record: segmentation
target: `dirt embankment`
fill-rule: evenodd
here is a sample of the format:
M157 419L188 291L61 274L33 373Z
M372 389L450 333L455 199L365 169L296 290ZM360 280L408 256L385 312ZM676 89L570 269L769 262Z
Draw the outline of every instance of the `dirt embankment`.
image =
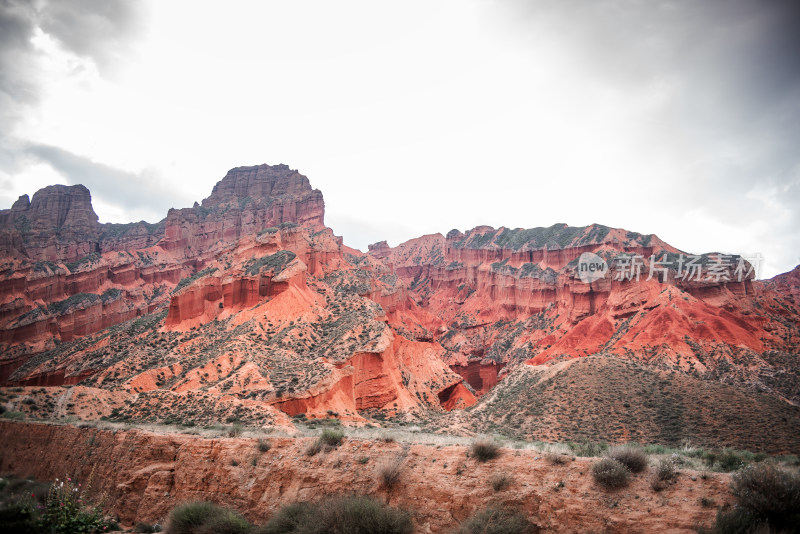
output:
M714 521L716 507L733 501L728 492L729 476L715 473L705 478L694 472L682 472L675 484L658 493L651 489L646 475L637 475L629 487L611 493L594 484L590 474L592 459L578 458L563 465L551 465L539 451L503 449L500 457L483 464L468 457L466 446L409 444L347 438L337 450L308 457L305 451L314 438L265 438L272 447L261 453L256 438L207 438L183 434L156 434L138 430L119 431L2 421L0 425L0 473L49 480L68 474L84 481L94 469L94 488L108 494L107 510L129 525L137 521L162 522L174 504L189 500L208 500L237 509L256 523L264 523L279 506L299 500L314 500L328 494L366 493L412 512L417 532L444 533L476 510L492 503L519 506L547 532L687 533ZM404 458L400 482L390 494L380 487L376 474L382 465L400 456ZM497 491L491 486L492 477L505 474L513 480L508 488Z

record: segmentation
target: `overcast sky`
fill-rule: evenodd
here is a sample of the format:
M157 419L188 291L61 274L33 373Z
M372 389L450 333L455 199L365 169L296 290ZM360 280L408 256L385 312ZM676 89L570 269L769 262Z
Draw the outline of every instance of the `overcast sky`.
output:
M424 234L485 225L515 227L603 224L656 235L688 252L763 253L763 276L771 276L800 264L800 2L789 0L611 0L332 2L238 2L78 0L0 1L0 208L8 208L18 196L56 182L89 186L101 222L158 221L170 207L186 207L206 197L230 167L283 162L305 174L325 195L327 224L351 246L365 250L366 244L385 239L392 245Z

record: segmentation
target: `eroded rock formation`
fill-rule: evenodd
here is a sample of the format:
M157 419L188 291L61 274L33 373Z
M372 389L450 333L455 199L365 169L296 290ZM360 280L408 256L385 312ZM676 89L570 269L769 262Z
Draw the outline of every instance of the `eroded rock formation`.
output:
M324 200L304 176L284 165L233 168L200 205L170 212L159 224L99 225L85 187L55 186L21 199L0 214L0 351L0 379L3 384L56 386L74 384L122 395L125 400L110 416L125 420L161 421L178 410L187 421L204 424L228 418L259 425L290 425L290 418L337 418L360 425L377 414L407 422L476 404L519 368L592 355L620 357L701 379L719 381L761 391L790 404L799 404L797 349L800 338L797 270L766 282L736 275L733 265L717 269L717 278L687 279L674 264L684 253L653 236L600 226L515 229L484 227L424 236L391 248L385 241L370 246L367 254L349 248L324 225ZM579 259L583 253L595 254L610 266L608 274L587 284L579 278ZM613 270L640 257L640 276L615 277ZM716 254L697 256L706 270L720 259Z

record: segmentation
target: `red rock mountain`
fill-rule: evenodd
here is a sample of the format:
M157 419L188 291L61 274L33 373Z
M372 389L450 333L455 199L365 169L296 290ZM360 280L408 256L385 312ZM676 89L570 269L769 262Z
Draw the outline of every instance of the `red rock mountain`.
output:
M653 236L600 226L517 229L483 227L421 237L393 247L377 242L366 254L348 248L324 224L324 199L304 176L284 165L233 168L200 205L169 212L164 222L123 225L98 224L86 187L51 186L0 213L0 380L3 384L60 387L76 383L102 402L91 408L48 409L54 417L71 415L146 421L180 420L201 423L228 420L290 427L297 418L335 417L356 423L407 420L457 431L491 430L536 440L544 436L568 439L579 434L573 428L550 432L526 419L548 417L564 406L545 403L534 412L525 407L528 391L556 397L546 383L583 384L582 392L594 389L590 378L610 373L624 384L663 376L672 386L669 401L684 419L642 426L639 441L681 441L681 431L664 432L663 424L692 429L696 440L709 443L750 443L748 436L761 430L757 424L736 426L740 439L715 433L698 422L706 416L690 407L688 398L703 394L704 384L714 384L714 395L753 404L750 413L777 415L777 426L800 425L798 271L758 282L739 258L706 253L695 260L706 276L689 279L681 273L684 253ZM588 284L579 279L580 256L594 253L611 268L605 276ZM631 434L630 426L598 426L593 437L620 441ZM584 402L600 411L619 401L596 394ZM587 355L608 365L564 366L563 362ZM800 443L790 437L775 442L774 449L797 451ZM637 261L642 265L639 278L614 275ZM723 405L724 418L734 414Z

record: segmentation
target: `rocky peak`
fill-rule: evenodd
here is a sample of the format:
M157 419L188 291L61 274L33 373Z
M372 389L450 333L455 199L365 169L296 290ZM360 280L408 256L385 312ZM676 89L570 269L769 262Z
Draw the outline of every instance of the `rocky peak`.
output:
M223 205L233 200L257 204L265 203L269 204L274 198L295 197L299 199L309 196L321 196L320 192L311 188L310 183L307 177L283 164L273 166L262 164L263 165L239 167L230 170L222 180L215 185L210 196L203 201L202 206L206 208Z
M92 208L90 191L84 185L52 185L37 191L30 201L28 195L21 195L9 210L0 210L0 253L4 256L22 256L33 260L66 261L72 260L98 250L99 224L97 215Z
M252 234L287 222L318 229L324 228L324 201L321 191L312 188L307 177L285 165L262 165L232 168L222 180L215 185L210 196L192 208L170 211L167 218L165 239L161 246L168 250L179 250L183 253L192 256L214 244L234 240L245 234Z
M376 258L381 259L388 257L391 252L391 249L386 240L371 244L368 245L368 253L372 256Z
M64 225L69 225L71 231L83 231L95 229L98 224L98 217L94 211L91 201L91 192L84 186L79 184L74 186L56 185L48 186L36 192L33 196L28 211L33 225L44 231L55 229L60 230ZM14 205L20 204L20 199Z
M25 211L29 209L31 203L28 195L23 193L18 199L12 206L11 211Z

